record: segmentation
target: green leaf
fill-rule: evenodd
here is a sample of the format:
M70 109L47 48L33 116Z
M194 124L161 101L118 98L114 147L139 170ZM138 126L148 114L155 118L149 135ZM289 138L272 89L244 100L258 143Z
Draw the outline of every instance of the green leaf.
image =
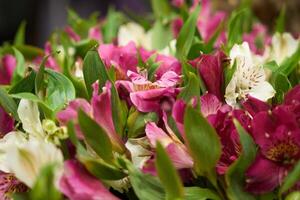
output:
M14 45L24 45L25 43L25 34L26 22L24 21L22 21L21 24L20 24L14 39Z
M184 116L184 128L190 151L194 161L194 166L197 174L202 176L206 176L211 182L216 187L216 172L215 167L221 155L221 145L219 137L214 129L202 114L194 109L190 106L187 106Z
M277 69L276 73L281 73L287 76L298 66L300 59L300 46L299 44L298 48L295 53L291 56L285 59L278 69Z
M14 84L18 82L24 77L25 71L25 60L21 52L19 51L15 48L13 48L15 56L17 61L17 65L13 73L13 78L12 83Z
M116 167L101 160L88 157L79 156L79 159L89 172L96 177L101 180L119 180L127 176L121 169L116 168Z
M199 77L198 77L193 73L189 73L188 76L188 82L185 86L180 93L178 97L182 99L186 102L188 103L192 98L196 96L200 96L200 82Z
M79 109L78 116L78 122L87 142L96 153L104 160L110 163L113 159L112 144L106 132L92 119L83 111Z
M135 193L139 200L165 200L165 193L164 189L159 180L155 177L149 174L144 173L134 167L130 161L126 160L126 164L129 174L130 183L131 183Z
M170 14L171 9L168 0L151 0L152 9L154 14L156 18L162 20L169 16Z
M287 200L300 200L300 192L298 191L294 191L296 192L293 192L287 195L288 196L284 199Z
M113 41L117 36L118 31L119 27L124 21L124 17L120 12L114 11L116 10L110 7L107 14L106 18L106 22L103 26L103 38L105 43L112 43Z
M264 64L264 68L266 68L272 71L272 72L276 72L277 71L279 67L277 63L275 62L277 61L269 61L271 62L266 62L268 63Z
M87 39L86 40L82 40L74 45L75 49L75 56L79 56L83 58L85 57L88 51L92 48L97 46L98 44L99 43L95 40Z
M62 196L60 192L58 191L57 190L54 183L54 174L53 170L55 166L53 165L48 165L42 169L38 177L37 181L34 185L34 186L30 192L30 199L37 200L47 199L56 200L62 200Z
M275 96L276 102L276 103L280 104L279 103L283 102L285 93L290 89L292 88L291 84L288 78L288 77L281 73L274 73L274 75L272 76L274 80L273 86L276 92Z
M243 8L245 9L238 10L233 12L230 17L228 24L228 34L227 47L228 51L234 44L242 42L242 36L245 31L246 27L245 26L249 24L248 18L249 18L250 11L249 8Z
M255 197L251 195L251 194L244 191L244 176L245 172L250 165L254 160L256 155L256 146L252 138L245 130L236 119L234 119L234 123L237 130L239 134L242 150L240 154L238 159L229 167L226 173L225 178L228 186L226 191L228 196L229 196L229 199L236 200L242 199L245 200L255 200Z
M44 78L45 68L45 64L47 60L50 55L49 55L45 57L44 57L38 71L36 76L35 79L35 92L38 96L40 92L43 89L44 85Z
M59 73L47 68L46 70L45 68L45 75L47 75L47 83L45 100L45 104L47 104L51 109L55 111L59 110L65 106L68 102L74 99L75 99L76 95L75 93L75 89L72 83L67 77L60 73Z
M173 38L172 33L169 27L163 25L161 21L156 21L151 30L151 39L152 45L151 43L151 48L154 49L160 50L166 47L172 39Z
M92 95L92 84L99 79L99 88L102 88L105 84L108 79L109 81L109 78L105 67L99 56L98 52L95 50L89 50L84 59L83 68L83 73L86 86L87 89L90 96Z
M44 54L44 50L40 48L29 45L15 45L15 48L19 50L24 56L27 59L33 59L37 57L38 56L43 56Z
M80 143L77 137L75 130L74 124L72 120L70 120L67 125L68 134L69 138L74 145L76 148L79 143Z
M157 122L158 118L157 114L155 112L143 113L142 113L137 110L131 112L130 113L127 120L127 126L128 132L127 134L128 138L134 138L144 134L145 126L148 122Z
M21 80L16 84L11 87L13 88L10 88L9 93L11 94L25 92L30 92L30 93L34 92L35 85L35 81L36 73L34 71L30 71L32 72L26 77Z
M178 173L169 157L167 153L161 144L158 142L156 145L156 155L155 164L158 174L159 177L166 192L166 199L172 200L175 199L182 199L184 194L183 185L180 178Z
M111 90L111 103L112 117L114 126L117 133L122 137L123 135L124 128L126 124L128 109L127 111L127 106L125 102L121 102L117 91L114 85L112 83Z
M197 187L185 187L185 200L221 200L221 198L214 192L209 189Z
M7 91L2 88L0 88L0 103L1 105L7 113L11 114L16 120L20 120L19 119L17 112L17 105L13 99L8 95Z
M285 22L286 8L285 3L281 9L280 13L276 21L276 25L275 30L276 32L283 33L285 30Z
M200 10L200 6L197 6L193 12L184 24L178 36L176 44L176 55L180 60L184 60L188 54L192 45L196 29L196 25L198 17Z
M35 102L40 102L41 100L35 95L31 93L27 92L25 92L21 93L11 94L10 96L14 98L21 99L25 99Z
M225 69L224 71L226 72L224 74L225 78L225 87L227 87L227 86L231 80L236 70L237 64L236 60L235 59L232 68L229 64L226 69L225 67Z
M289 189L297 183L300 179L300 161L298 161L294 167L284 179L283 183L280 188L280 194L282 194L288 191L288 189Z

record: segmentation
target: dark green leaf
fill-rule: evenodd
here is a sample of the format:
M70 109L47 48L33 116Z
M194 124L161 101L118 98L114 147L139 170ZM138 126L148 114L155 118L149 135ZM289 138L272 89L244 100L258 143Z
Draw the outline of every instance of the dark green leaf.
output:
M19 119L17 112L17 105L13 99L8 94L3 88L0 88L0 103L1 105L7 113L11 114L16 120L20 120Z
M286 11L286 7L284 4L283 7L282 7L279 15L276 21L276 25L275 30L276 32L283 33L285 30L285 19Z
M22 21L21 24L20 24L14 39L14 45L24 45L25 43L25 34L26 22L24 21Z
M84 135L87 142L96 153L104 160L110 163L113 159L112 144L106 132L92 119L83 111L79 109L78 115L78 119L80 127Z
M49 56L48 54L48 56L44 57L38 71L36 76L35 79L35 92L38 96L40 92L43 89L44 85L44 78L45 68L45 64Z
M216 187L216 174L215 167L221 155L221 145L220 140L216 132L203 115L199 112L194 109L190 106L187 106L184 116L184 128L190 151L194 161L194 166L197 174L207 177L211 182Z
M13 48L15 56L17 61L17 65L13 73L13 78L12 83L14 84L18 82L24 77L25 71L25 60L21 52L19 51L15 48Z
M192 98L196 96L200 96L200 82L199 77L198 77L193 73L189 73L188 82L182 90L178 97L182 99L186 102L188 103Z
M109 78L105 67L99 56L98 52L95 50L89 50L84 59L83 69L83 73L85 82L88 92L91 97L92 93L92 84L99 79L99 88L102 88L105 84L108 79L109 81Z
M221 200L221 198L214 192L209 189L206 189L198 187L185 187L185 200Z
M34 71L30 71L32 72L26 77L21 80L11 88L10 87L9 93L11 94L25 92L30 92L30 93L34 92L35 85L35 81L36 73Z
M88 51L92 48L97 46L98 44L99 43L95 40L85 39L87 40L83 40L79 42L74 45L75 49L75 56L79 56L83 58L85 58L86 55Z
M297 183L300 179L300 161L298 161L294 168L290 172L284 179L282 186L280 188L280 193L282 194L288 191L288 189L289 189Z
M167 153L161 144L158 142L156 145L156 155L155 164L158 174L159 177L166 192L166 199L171 199L169 200L178 199L182 199L184 194L183 185L181 181L178 173L169 157Z
M274 81L273 86L276 92L275 96L276 102L276 103L280 103L283 102L285 93L292 87L290 82L289 81L288 77L281 73L274 73L273 77L274 79Z
M227 188L227 195L231 198L229 199L237 200L241 199L246 200L255 200L255 197L251 195L251 194L244 191L244 176L245 172L249 166L254 160L256 155L256 146L252 138L244 129L237 120L234 119L234 123L237 130L239 134L242 150L239 156L239 157L228 169L225 176L228 187Z
M38 56L43 56L44 54L44 53L43 49L40 49L40 48L29 45L15 45L15 48L19 50L24 56L27 59L33 59L37 57Z
M180 60L184 60L188 54L192 45L196 29L196 25L198 17L200 10L200 6L197 6L193 12L184 24L178 36L176 46L176 55Z

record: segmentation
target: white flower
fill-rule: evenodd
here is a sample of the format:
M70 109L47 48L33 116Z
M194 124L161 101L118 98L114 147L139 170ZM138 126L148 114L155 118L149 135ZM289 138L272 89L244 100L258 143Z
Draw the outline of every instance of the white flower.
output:
M136 45L141 46L149 50L152 49L151 39L152 35L151 31L150 31L146 33L142 26L136 23L131 22L124 25L120 26L118 33L118 44L121 46L127 45L131 41L135 43Z
M44 130L43 130L39 115L38 107L36 103L28 100L22 99L19 104L18 110L18 114L26 134L19 131L14 131L7 134L0 140L0 170L8 173L12 173L21 181L29 187L33 186L42 168L49 164L56 164L54 174L58 176L62 168L63 160L63 156L60 150L52 143L48 143L46 140L46 135Z
M272 38L272 45L270 53L270 60L275 60L279 65L287 58L293 55L296 51L299 45L299 39L294 39L292 35L288 33L282 33L284 34L276 33Z
M225 95L225 99L228 104L234 106L237 104L237 100L244 99L248 95L252 96L263 101L265 101L274 96L275 92L271 84L266 81L265 72L260 62L252 56L248 43L244 42L243 44L239 45L234 45L230 52L231 64L232 66L235 61L236 63L236 70L231 80L226 88Z

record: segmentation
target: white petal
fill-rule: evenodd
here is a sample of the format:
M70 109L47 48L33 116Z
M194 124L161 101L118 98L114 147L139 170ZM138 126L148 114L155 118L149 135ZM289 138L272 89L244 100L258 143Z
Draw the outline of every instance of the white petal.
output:
M232 61L231 64L233 64L235 59L237 62L237 68L242 67L246 68L251 67L254 65L251 51L250 50L249 46L247 42L244 42L240 45L235 44L232 48L230 52L230 57Z
M231 80L227 86L225 92L225 100L228 105L234 106L236 103L236 99L238 96L238 94L236 92L236 86L237 88L236 82L236 78L234 75Z
M136 43L134 44L140 45L140 44L146 36L146 34L143 28L139 24L130 22L124 25L120 26L118 34L118 44L121 46L127 45L128 43L132 41Z
M265 101L266 101L271 98L275 95L275 91L271 84L269 82L265 81L264 81L259 84L259 85L255 87L250 90L249 95L250 95L260 100Z
M40 138L43 138L45 135L41 125L40 116L38 108L37 103L25 99L21 99L17 112L18 112L18 115L22 123L23 129L32 136Z

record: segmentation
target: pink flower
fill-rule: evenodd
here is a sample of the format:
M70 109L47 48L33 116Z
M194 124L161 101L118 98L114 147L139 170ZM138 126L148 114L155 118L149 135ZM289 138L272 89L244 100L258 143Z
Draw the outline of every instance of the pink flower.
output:
M110 82L107 82L103 88L101 89L103 90L101 94L99 94L99 87L98 82L97 82L93 84L94 92L93 90L93 95L91 100L91 104L93 112L93 117L98 124L104 129L110 138L112 143L118 152L123 152L125 148L124 144L119 134L122 134L116 132L113 121L112 116L111 94L111 87L112 87Z
M13 199L11 197L12 194L22 192L26 192L27 190L27 186L15 178L13 174L0 171L0 199L3 200L9 200Z
M226 13L222 11L219 11L213 14L212 11L211 7L210 0L202 0L202 5L200 13L198 20L197 28L200 33L202 37L205 42L208 42L216 31L220 24L224 21L226 17Z
M78 162L75 160L69 160L65 162L65 171L59 182L60 191L64 194L71 200L88 200L86 199L93 200L117 200L118 198L111 194L105 186L97 179L89 174L87 170Z
M79 42L81 40L80 36L76 33L75 32L72 27L68 26L66 27L65 28L65 32L68 34L70 38L76 42Z
M180 80L180 78L174 71L169 71L162 75L160 79L154 82L148 81L146 77L131 71L128 71L127 75L132 81L117 81L116 84L118 88L124 87L130 94L130 99L133 104L139 111L144 112L152 112L154 111L159 112L165 109L171 109L177 95L179 91L176 87Z
M178 17L180 18L176 18L172 21L171 25L172 29L172 31L174 38L177 38L181 29L183 25L183 21L182 18Z
M271 41L271 36L267 34L267 29L264 25L257 23L253 25L252 30L250 33L245 33L243 36L243 40L247 42L248 42L249 46L251 50L252 51L257 54L263 54L264 50L266 46L270 45Z
M14 70L16 67L16 61L15 57L9 54L3 56L0 62L0 84L2 85L6 85L10 84L10 83L12 79Z
M183 5L185 2L185 0L172 0L172 2L171 2L173 6L180 8L182 5L183 7Z
M222 51L218 51L213 55L204 54L197 58L191 61L190 60L190 64L198 69L201 76L205 84L206 88L209 93L213 94L219 98L219 100L223 100L224 98L224 94L222 90L224 79L223 65L226 60L226 56Z
M77 119L77 114L79 109L83 109L82 110L90 115L92 115L92 109L89 103L84 99L76 99L72 101L70 101L68 106L65 110L61 111L57 114L57 118L61 125L62 125L66 126L71 119L74 122L77 136L79 139L83 139L83 135L80 129Z
M14 119L8 114L7 114L5 110L0 106L0 138L4 137L4 135L5 135L13 130L14 126Z
M95 26L90 28L89 30L88 37L91 39L98 40L96 41L102 42L102 35L101 30L99 25L97 25Z
M246 189L251 192L257 194L265 193L273 190L282 183L283 180L288 173L300 159L300 141L299 106L299 95L300 88L299 85L286 94L284 104L276 106L273 110L264 110L254 115L252 123L253 130L252 134L255 141L259 147L259 152L254 163L249 168L246 173L246 183L247 181ZM268 169L268 173L264 173L262 169Z
M158 54L156 58L156 62L159 63L159 66L155 73L157 79L160 79L166 72L171 71L175 72L177 74L181 74L181 65L179 61L175 58L174 57L160 54Z

